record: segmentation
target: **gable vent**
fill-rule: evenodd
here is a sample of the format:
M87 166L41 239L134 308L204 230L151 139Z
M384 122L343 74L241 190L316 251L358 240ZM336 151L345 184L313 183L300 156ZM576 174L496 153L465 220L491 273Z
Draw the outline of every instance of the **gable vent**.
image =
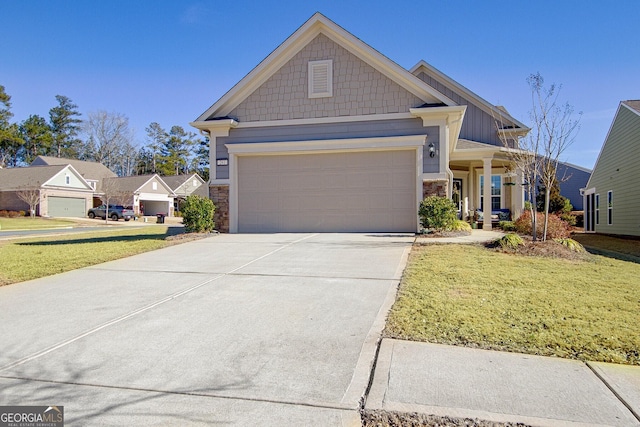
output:
M309 98L332 97L332 60L322 60L320 61L310 61L308 64L308 83L309 89L308 94Z

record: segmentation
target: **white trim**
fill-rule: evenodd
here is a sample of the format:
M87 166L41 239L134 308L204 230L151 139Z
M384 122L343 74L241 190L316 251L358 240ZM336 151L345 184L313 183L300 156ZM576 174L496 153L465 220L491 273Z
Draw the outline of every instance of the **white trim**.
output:
M446 173L423 173L422 176L422 180L425 181L445 181L448 179Z
M217 185L229 185L230 183L230 179L213 179L215 180L211 180L209 183L210 186Z
M600 225L600 195L599 193L595 193L594 196L594 207L593 205L595 221L594 222L594 231L596 226ZM595 192L595 188L594 191Z
M324 117L320 118L297 119L279 120L261 121L241 122L235 127L239 129L248 128L284 126L326 124L356 122L368 121L391 120L412 119L416 117L408 112L404 113L398 113L378 114L351 116Z

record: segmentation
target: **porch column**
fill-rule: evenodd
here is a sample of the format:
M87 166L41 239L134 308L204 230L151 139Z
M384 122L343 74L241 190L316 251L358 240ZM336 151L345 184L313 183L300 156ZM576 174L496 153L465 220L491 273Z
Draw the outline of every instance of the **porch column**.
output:
M511 187L512 189L512 220L514 221L522 214L524 207L524 191L522 183L523 183L523 175L520 169L516 169L516 174L515 181L516 185Z
M483 230L492 230L491 213L491 174L492 168L491 164L492 158L483 158L483 202Z

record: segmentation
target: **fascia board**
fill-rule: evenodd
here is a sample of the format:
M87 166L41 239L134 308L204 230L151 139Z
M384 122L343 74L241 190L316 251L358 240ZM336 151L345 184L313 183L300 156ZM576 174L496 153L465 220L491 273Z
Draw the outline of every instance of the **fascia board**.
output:
M54 174L47 180L41 184L41 187L50 186L50 182L56 177L62 173L62 172L67 171L71 172L75 177L79 179L82 184L84 185L87 190L93 191L93 189L90 185L78 171L70 165L66 165L56 173ZM61 188L67 188L66 186ZM55 186L58 187L60 186Z

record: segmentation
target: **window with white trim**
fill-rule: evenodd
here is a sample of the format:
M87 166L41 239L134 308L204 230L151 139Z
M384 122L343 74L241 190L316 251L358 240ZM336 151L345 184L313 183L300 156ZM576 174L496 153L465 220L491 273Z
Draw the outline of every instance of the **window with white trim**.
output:
M332 97L333 93L332 82L332 60L321 60L319 61L310 61L308 64L308 97L313 98Z
M502 175L491 175L491 210L497 210L501 209L502 203L502 193L501 189L502 185ZM484 211L483 205L484 201L484 175L480 175L480 210Z
M157 182L152 182L152 188L153 190L157 190Z
M70 177L69 175L65 175L65 183L66 185L70 185Z
M607 194L607 221L608 225L612 225L613 224L613 220L612 216L613 212L613 192L611 189Z
M600 211L599 213L600 203L600 196L601 195L597 194L595 196L595 224L598 225L599 225L599 217Z

